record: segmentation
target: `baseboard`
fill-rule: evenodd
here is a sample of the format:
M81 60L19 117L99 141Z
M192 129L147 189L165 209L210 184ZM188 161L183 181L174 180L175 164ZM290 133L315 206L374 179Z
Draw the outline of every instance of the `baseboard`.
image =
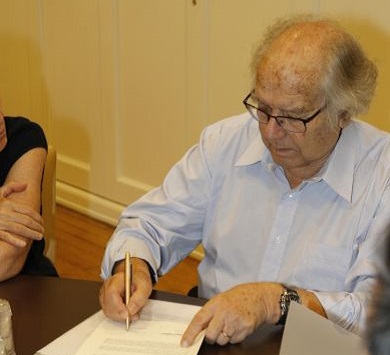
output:
M57 180L56 187L56 202L59 204L86 215L114 226L116 225L119 217L125 206L108 200L81 189L67 184Z
M118 219L125 206L111 201L86 191L67 184L57 180L56 187L56 202L59 204L103 222L107 223L113 226L117 224ZM193 251L190 256L199 261L204 258L204 252L202 247L200 246Z

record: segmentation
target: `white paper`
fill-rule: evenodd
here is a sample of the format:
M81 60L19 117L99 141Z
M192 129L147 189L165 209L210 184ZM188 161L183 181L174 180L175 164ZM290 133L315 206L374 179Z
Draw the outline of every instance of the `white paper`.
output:
M198 337L194 345L188 348L180 348L180 339L191 320L200 307L196 306L155 300L149 300L141 313L140 319L131 323L129 332L125 327L125 323L116 322L106 318L101 311L94 315L39 351L40 355L114 355L131 354L184 354L188 355L197 354L202 343L204 334Z
M280 355L334 355L339 354L352 355L362 355L366 354L363 344L362 338L344 329L325 318L305 307L295 302L291 302L282 341Z

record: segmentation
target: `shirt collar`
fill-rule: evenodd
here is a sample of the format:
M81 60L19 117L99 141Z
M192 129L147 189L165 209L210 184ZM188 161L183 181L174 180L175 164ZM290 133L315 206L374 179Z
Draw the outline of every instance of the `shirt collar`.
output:
M260 134L256 135L252 142L250 142L247 148L244 152L239 158L235 164L235 166L244 166L253 164L262 161L267 150L263 142L262 142Z
M356 145L356 138L354 132L354 125L353 121L345 128L344 128L337 144L330 156L327 163L319 174L322 178L333 190L350 203L352 203L353 181L356 157L358 149Z
M308 181L318 181L323 180L340 196L350 203L352 202L353 181L355 158L357 150L356 144L353 135L353 120L347 127L343 129L342 133L337 143L326 164L317 175ZM249 144L247 148L241 156L236 160L235 166L245 166L257 163L262 162L267 169L274 170L277 166L273 161L271 156L268 150L263 143L259 134Z

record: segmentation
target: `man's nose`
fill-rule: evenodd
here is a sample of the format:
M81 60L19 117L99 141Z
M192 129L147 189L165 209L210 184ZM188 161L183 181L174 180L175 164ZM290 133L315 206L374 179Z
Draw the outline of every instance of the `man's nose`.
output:
M263 132L265 134L267 138L272 139L276 139L284 137L286 135L286 131L281 127L275 118L271 117L270 116L268 123L262 125L264 125L265 126Z

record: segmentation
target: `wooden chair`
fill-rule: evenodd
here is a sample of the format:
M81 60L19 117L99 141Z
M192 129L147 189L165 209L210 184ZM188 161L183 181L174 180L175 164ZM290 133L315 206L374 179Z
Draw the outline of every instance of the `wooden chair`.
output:
M56 249L55 226L56 195L56 159L57 161L56 151L53 146L49 145L45 165L42 182L42 215L44 219L45 231L45 254L54 264L55 260Z

